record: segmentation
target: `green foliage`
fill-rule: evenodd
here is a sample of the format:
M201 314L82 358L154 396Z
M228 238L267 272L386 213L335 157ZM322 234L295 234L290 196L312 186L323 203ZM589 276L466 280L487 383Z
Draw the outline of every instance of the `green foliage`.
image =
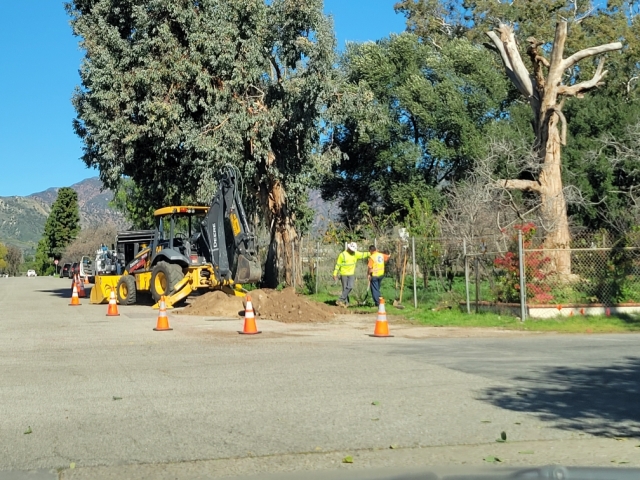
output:
M76 237L80 229L80 220L77 193L72 188L64 187L59 190L57 196L45 225L44 233L38 244L35 261L38 274L43 275L47 275L54 272L53 260L61 258L65 249Z
M639 120L637 79L640 72L637 53L640 48L640 6L637 2L621 0L602 2L558 0L545 0L518 2L498 2L491 0L399 0L395 10L407 16L407 29L418 34L423 41L439 43L463 36L475 42L487 42L486 32L496 26L498 20L515 26L521 55L527 59L528 38L533 37L542 42L544 51L549 51L557 21L562 19L569 23L569 32L565 48L565 57L585 48L620 40L624 46L622 51L607 55L605 67L608 71L604 87L582 99L569 98L563 110L567 120L568 132L567 146L563 148L563 185L576 186L584 200L570 205L568 212L574 221L592 229L607 227L621 231L627 229L632 222L627 213L627 199L624 193L636 180L627 165L612 165L600 140L604 136L624 139L626 130ZM518 143L526 137L531 145L530 109L520 101L510 106L504 122L499 123L492 133L493 137L506 138ZM591 78L600 59L580 62L563 80L566 84L574 84ZM521 98L513 89L510 98ZM592 159L588 154L593 151L599 152Z
M109 204L110 207L122 213L134 229L152 229L154 226L153 206L149 204L149 199L141 188L137 186L133 180L129 178L122 178L112 200Z
M7 246L1 243L0 244L0 272L4 272L6 270L7 266L7 261L6 259L8 252Z
M375 215L396 213L401 217L405 216L407 202L416 197L428 199L435 207L442 201L436 187L461 177L469 168L473 159L485 152L487 129L500 117L508 86L506 79L496 68L490 52L463 39L450 40L439 48L429 43L424 43L414 34L403 34L371 43L350 45L342 61L342 69L350 85L368 91L377 110L375 116L368 112L350 112L336 133L335 140L346 155L334 168L334 175L323 185L324 198L339 200L345 224L356 224L364 218L358 206L365 202Z
M5 258L6 265L5 269L6 273L12 276L18 276L22 262L23 257L22 252L18 247L11 245L6 245L7 252Z
M209 204L220 169L228 162L239 167L244 177L247 209L262 208L267 224L281 230L290 224L306 226L310 212L305 207L308 189L329 166L334 150L318 148L332 113L332 103L337 100L334 50L335 42L331 21L322 13L322 0L212 0L167 2L163 0L75 0L67 4L72 26L87 54L81 68L82 88L77 90L73 100L77 113L74 129L84 142L84 163L100 170L100 177L108 188L117 189L125 176L135 184L134 198L116 199L116 204L128 210L134 223L144 224L148 210L165 205L194 201Z
M439 222L437 218L434 214L430 202L426 199L421 199L414 195L412 202L406 202L406 206L407 214L404 221L410 235L415 238L416 261L419 267L423 277L424 288L428 288L428 283L429 273L434 266L440 262L443 254L441 247Z

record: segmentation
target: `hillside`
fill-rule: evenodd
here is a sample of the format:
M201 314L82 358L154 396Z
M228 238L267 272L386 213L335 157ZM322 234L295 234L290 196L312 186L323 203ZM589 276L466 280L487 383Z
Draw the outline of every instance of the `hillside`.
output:
M15 245L27 251L34 251L44 229L44 225L53 203L57 197L58 188L50 188L46 190L26 196L0 197L0 242ZM114 224L121 228L126 228L123 216L117 212L109 208L108 203L112 197L112 191L101 191L102 182L95 176L70 186L78 193L81 224L82 228L92 227L105 224Z
M0 197L0 242L15 245L28 252L33 252L43 232L46 219L57 196L58 188L50 188L46 190L26 196ZM122 215L110 208L108 204L113 194L110 190L101 191L102 184L96 176L82 181L71 186L78 194L78 198L82 228L93 227L106 224L114 224L119 228L124 229L128 227ZM326 202L322 199L318 191L311 191L309 205L316 213L312 228L312 236L325 231L330 221L336 220L338 209L334 203Z

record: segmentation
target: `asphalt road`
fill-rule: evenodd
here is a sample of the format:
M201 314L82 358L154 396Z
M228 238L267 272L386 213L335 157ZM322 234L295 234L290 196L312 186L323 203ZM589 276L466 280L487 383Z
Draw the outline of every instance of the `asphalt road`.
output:
M237 335L242 320L187 317L170 314L173 332L153 332L157 315L148 306L120 307L121 317L105 317L106 306L91 306L85 298L81 307L69 307L69 281L55 278L0 278L0 472L38 470L47 478L204 478L270 472L340 468L408 467L426 465L483 465L489 456L500 457L504 465L548 464L640 466L638 393L640 376L639 335L526 335L489 338L419 338L402 334L386 339L373 339L354 327L351 334L332 335L332 326L286 325L261 320L262 335L249 337ZM340 463L345 454L354 457L353 466ZM495 442L503 430L508 434L507 443Z

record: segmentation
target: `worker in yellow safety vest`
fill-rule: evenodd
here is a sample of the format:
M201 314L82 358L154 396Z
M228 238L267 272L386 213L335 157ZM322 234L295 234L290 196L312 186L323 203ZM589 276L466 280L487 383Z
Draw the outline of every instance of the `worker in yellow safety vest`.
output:
M355 269L357 260L369 258L370 254L369 252L357 252L357 245L355 242L347 243L347 248L339 255L334 270L333 277L336 281L339 274L342 284L342 293L340 297L336 302L337 305L345 307L349 305L349 295L353 288L355 283Z
M385 271L385 262L389 260L390 255L378 252L375 245L370 245L369 249L370 255L368 263L368 276L372 297L377 308L379 306L381 282Z

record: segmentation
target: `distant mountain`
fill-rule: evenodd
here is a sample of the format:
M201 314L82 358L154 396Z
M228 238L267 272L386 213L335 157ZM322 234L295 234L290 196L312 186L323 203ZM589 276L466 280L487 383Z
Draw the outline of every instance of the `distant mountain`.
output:
M0 197L0 242L15 245L29 252L33 252L44 230L44 226L53 204L57 197L58 188L50 188L44 191L26 196ZM78 201L82 228L88 228L106 224L113 224L120 228L126 228L126 223L123 216L109 207L108 203L113 197L113 193L108 190L101 191L102 183L96 176L70 186L78 193Z
M324 200L321 195L320 191L316 190L312 190L309 194L308 206L315 211L314 220L311 227L311 233L313 236L317 235L321 235L325 233L330 223L338 221L339 209L337 202L329 202Z
M53 204L57 197L58 188L50 188L46 190L26 196L0 197L0 242L15 245L28 252L34 252L38 242L44 230L44 226ZM108 204L114 196L110 190L101 190L102 184L98 177L93 177L70 186L78 193L78 199L82 228L94 227L111 223L121 230L129 227L120 213L110 208ZM309 206L316 212L312 228L312 235L320 234L324 232L331 221L336 221L339 209L335 203L323 201L319 191L310 191Z

